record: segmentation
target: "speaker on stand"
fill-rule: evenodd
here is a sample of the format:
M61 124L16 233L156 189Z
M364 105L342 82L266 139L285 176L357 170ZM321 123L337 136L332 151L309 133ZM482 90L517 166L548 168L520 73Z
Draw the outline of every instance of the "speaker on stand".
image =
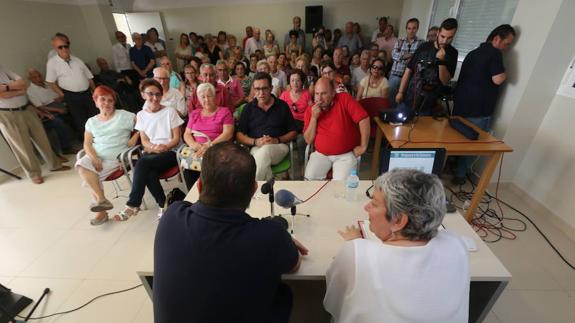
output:
M315 34L323 24L323 6L305 6L305 32Z

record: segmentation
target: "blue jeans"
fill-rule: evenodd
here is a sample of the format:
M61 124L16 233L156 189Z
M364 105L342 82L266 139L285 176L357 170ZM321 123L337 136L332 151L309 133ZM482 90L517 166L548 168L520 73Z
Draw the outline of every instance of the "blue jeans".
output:
M398 92L400 85L402 77L400 76L394 75L390 75L389 78L388 82L389 88L389 93L388 97L390 102L390 107L394 109L397 104L395 98Z
M177 165L176 153L173 151L169 151L157 154L144 154L137 162L133 172L133 181L131 190L127 204L130 207L140 207L145 191L146 186L160 207L164 207L165 199L165 195L159 179L159 175L172 167Z
M454 176L457 177L465 177L468 170L476 157L477 156L459 156L457 159L457 164ZM491 120L491 116L486 117L476 117L472 118L470 117L464 118L469 121L483 130L487 132L490 130Z

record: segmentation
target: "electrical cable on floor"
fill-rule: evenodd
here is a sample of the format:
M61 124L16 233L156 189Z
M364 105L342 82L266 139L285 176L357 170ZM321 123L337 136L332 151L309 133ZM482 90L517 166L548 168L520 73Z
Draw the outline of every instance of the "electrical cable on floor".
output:
M142 286L144 285L142 284L138 284L140 285L135 286L125 289L117 291L107 293L99 295L93 298L87 302L80 306L70 310L55 313L43 316L37 317L32 317L27 320L38 320L60 315L68 314L74 312L83 308L90 304L94 301L98 299L103 297L122 293L133 290ZM19 315L15 315L18 317L24 319L24 317Z
M537 225L533 222L531 218L508 203L500 199L498 195L501 173L503 162L503 157L500 162L497 182L496 184L495 195L490 194L486 189L485 195L480 202L475 215L470 223L478 235L484 241L488 243L494 243L503 239L514 240L517 238L516 232L523 232L527 230L527 223L519 218L509 217L505 216L501 204L506 206L526 219L532 225L564 263L575 270L575 266L567 260ZM465 191L460 184L459 191L455 191L451 188L446 186L451 193L450 199L453 203L454 196L460 202L464 203L472 199L476 186L470 176L467 177L472 187L472 191ZM490 207L492 201L496 202L499 213ZM457 209L465 210L463 206L459 206L454 203ZM515 225L510 224L515 222Z

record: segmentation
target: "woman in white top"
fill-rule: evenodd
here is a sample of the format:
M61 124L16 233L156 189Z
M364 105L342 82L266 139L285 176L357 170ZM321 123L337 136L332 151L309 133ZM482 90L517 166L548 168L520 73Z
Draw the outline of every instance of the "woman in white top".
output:
M356 99L359 100L370 97L381 97L386 98L388 97L389 87L388 81L384 75L385 69L385 64L383 60L377 57L372 63L369 69L369 74L360 81L356 95Z
M75 165L84 182L91 190L92 195L95 201L90 206L90 210L96 213L94 218L90 220L91 225L100 225L108 221L109 217L106 211L113 208L112 203L105 197L102 182L121 166L118 157L123 151L135 145L139 137L138 133L132 134L135 122L135 115L129 111L115 109L116 92L107 86L99 86L94 90L93 99L100 113L87 121L85 126L84 141L83 145L85 154L82 158L78 159Z
M338 233L346 240L326 274L327 291L324 300L324 307L333 317L336 322L395 322L428 322L468 322L469 288L470 280L467 248L458 236L446 230L438 230L445 213L445 196L442 183L437 176L410 169L396 169L382 175L376 180L372 200L364 207L369 217L369 229L371 235L375 235L374 239L362 239L361 231L353 225Z
M120 220L127 220L130 216L137 215L146 187L150 192L160 207L158 216L162 215L165 202L165 195L159 179L160 174L177 165L176 153L174 149L180 144L180 125L184 123L174 108L161 106L163 87L159 82L153 79L145 79L140 84L140 91L142 96L146 101L143 108L137 115L135 129L139 131L144 152L138 160L133 172L133 181L131 191L125 208L118 216Z
M193 55L193 51L190 45L189 36L183 32L180 36L180 40L179 44L176 48L175 53L177 65L177 72L184 72L184 67L188 64L190 60Z

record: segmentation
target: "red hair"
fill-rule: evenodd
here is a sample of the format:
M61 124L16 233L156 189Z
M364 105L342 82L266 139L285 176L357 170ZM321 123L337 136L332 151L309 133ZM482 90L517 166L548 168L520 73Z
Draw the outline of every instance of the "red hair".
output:
M96 87L93 93L93 100L96 101L99 96L111 96L116 102L116 93L113 89L109 87L104 85L99 85L101 86Z

